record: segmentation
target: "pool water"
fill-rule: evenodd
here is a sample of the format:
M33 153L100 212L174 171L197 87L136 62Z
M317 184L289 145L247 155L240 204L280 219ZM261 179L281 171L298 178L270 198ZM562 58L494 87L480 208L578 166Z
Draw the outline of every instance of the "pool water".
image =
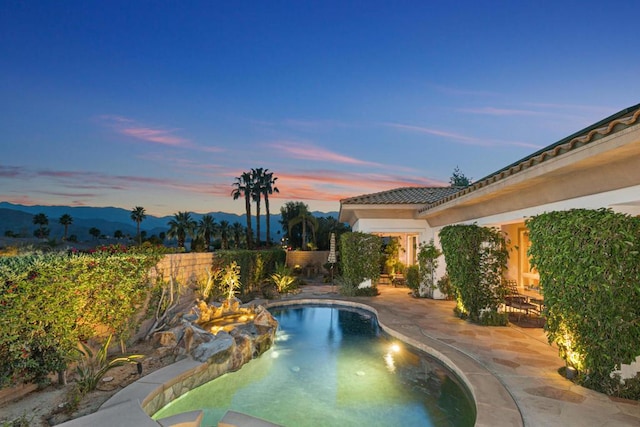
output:
M327 306L298 306L270 310L280 323L275 345L259 358L248 363L236 372L226 374L182 396L160 410L152 418L157 419L201 408L204 412L203 426L216 425L228 410L233 410L285 426L471 426L475 423L475 407L467 391L456 377L430 356L411 349L383 333L378 326L376 318L368 312Z

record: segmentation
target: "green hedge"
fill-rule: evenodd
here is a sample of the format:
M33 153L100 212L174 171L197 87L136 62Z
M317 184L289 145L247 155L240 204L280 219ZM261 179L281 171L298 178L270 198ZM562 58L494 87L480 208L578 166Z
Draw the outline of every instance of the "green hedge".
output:
M455 293L457 303L456 312L462 318L468 318L473 322L490 325L503 325L507 323L507 316L503 313L498 313L498 309L504 298L502 282L502 278L507 266L508 254L504 237L499 230L473 225L448 225L441 230L439 235L446 263L446 270Z
M338 281L341 285L341 292L346 295L354 295L358 293L357 286L367 279L371 279L374 288L380 274L380 266L382 255L382 239L378 236L370 234L358 232L349 232L341 235L340 240L341 269L342 274ZM367 291L360 291L366 294L372 293ZM373 295L377 294L377 290L374 289Z
M240 279L241 285L240 294L245 296L255 292L259 292L261 286L268 277L275 272L277 264L284 265L286 261L286 252L281 249L273 249L269 250L226 250L216 251L214 255L214 267L218 268L222 268L230 264L235 261L240 268Z
M546 327L549 341L557 344L562 358L580 371L579 380L586 386L611 394L624 394L618 383L612 384L610 373L621 365L631 363L640 353L640 218L619 214L607 209L595 210L580 210L544 213L526 221L532 246L529 250L532 265L540 273L540 282L547 308L547 320Z
M160 255L153 252L129 252L125 247L108 247L91 254L54 254L32 255L0 258L0 386L19 382L42 381L48 373L61 370L77 355L76 349L79 340L86 340L94 336L96 325L103 326L119 338L126 339L131 330L129 321L136 310L144 300L149 289L147 274L151 267L158 262Z

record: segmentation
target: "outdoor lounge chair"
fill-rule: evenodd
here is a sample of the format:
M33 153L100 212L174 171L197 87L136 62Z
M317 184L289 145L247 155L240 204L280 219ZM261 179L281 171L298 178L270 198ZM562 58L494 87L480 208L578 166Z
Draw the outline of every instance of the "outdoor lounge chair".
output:
M510 310L517 309L519 314L518 319L519 321L523 312L528 316L530 310L537 311L538 307L536 305L529 302L529 297L520 293L519 292L515 281L510 280L505 283L506 290L505 301L505 307L512 309Z

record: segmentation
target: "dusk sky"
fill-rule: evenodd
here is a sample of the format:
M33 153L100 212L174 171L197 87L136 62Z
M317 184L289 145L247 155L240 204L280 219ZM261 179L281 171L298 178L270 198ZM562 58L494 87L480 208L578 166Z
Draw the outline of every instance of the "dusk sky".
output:
M638 21L640 2L634 1L276 1L0 1L0 201L25 204L144 207L149 215L168 215L179 211L244 213L244 201L230 198L234 178L254 167L267 168L277 176L280 194L271 197L272 213L287 201L304 201L313 210L338 211L340 199L405 186L446 185L456 165L467 177L477 180L568 135L640 101L640 55L638 51Z

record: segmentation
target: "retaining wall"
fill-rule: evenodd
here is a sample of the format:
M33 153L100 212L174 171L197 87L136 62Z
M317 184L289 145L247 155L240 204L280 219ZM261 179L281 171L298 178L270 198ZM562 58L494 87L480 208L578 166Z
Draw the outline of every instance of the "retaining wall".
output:
M154 279L161 274L166 281L171 277L181 285L192 286L199 280L206 280L208 270L211 266L214 258L214 253L209 252L207 253L195 253L169 254L165 255L151 272L151 278Z
M330 272L323 267L328 262L329 251L288 251L286 257L286 266L292 268L299 266L302 270L303 274L310 278L321 274L327 274Z

